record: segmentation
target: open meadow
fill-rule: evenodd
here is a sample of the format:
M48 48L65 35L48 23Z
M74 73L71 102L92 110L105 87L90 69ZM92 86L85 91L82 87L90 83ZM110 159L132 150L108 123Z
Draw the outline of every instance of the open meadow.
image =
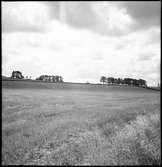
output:
M130 87L86 84L54 83L49 83L26 81L2 81L2 164L7 165L13 164L36 165L137 165L160 164L161 153L160 150L161 146L160 117L160 91L149 90L144 88L140 88Z

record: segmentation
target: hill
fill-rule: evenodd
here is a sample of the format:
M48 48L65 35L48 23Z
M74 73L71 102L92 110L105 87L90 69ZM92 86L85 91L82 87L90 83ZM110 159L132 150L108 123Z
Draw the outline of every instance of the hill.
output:
M46 82L34 80L3 80L2 83L2 88L6 88L29 89L53 89L58 90L56 89L68 90L72 90L89 91L152 91L155 89L147 89L139 87L133 87L121 85L109 85L95 84L77 83L70 83L66 82L62 83L56 83Z
M2 76L2 80L6 80L11 78L3 75Z

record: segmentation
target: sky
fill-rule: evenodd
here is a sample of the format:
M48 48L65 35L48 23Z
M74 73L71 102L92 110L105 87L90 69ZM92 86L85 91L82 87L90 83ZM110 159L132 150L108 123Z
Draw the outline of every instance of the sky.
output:
M148 86L156 86L160 80L160 63L161 59L160 55L161 51L160 46L160 21L161 1L135 1L131 2L127 1L55 1L29 1L5 2L1 2L2 8L2 75L10 76L13 70L21 71L24 76L31 76L33 80L41 75L61 75L65 82L82 82L99 83L101 76L121 78L128 77L138 79L146 79Z

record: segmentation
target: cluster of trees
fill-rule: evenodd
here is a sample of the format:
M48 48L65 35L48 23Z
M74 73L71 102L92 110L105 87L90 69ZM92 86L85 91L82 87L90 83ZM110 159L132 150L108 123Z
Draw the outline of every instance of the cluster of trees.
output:
M24 77L20 71L13 71L11 77L11 79L23 79Z
M125 79L120 78L108 77L108 78L104 76L101 76L100 81L100 83L101 81L104 85L105 83L113 85L116 84L121 85L125 85L140 86L145 87L147 86L146 81L142 79L138 79L137 81L137 79L129 78L123 78ZM63 82L63 78L62 76L54 75L42 75L35 80L39 80L51 82ZM11 77L13 79L23 79L24 77L20 71L13 71Z
M42 75L39 77L35 79L38 80L39 80L51 82L63 82L63 77L61 76L55 75L57 76L51 75Z
M138 79L128 78L121 79L123 78L116 78L110 77L106 78L105 76L101 76L100 81L101 82L104 84L104 83L111 84L127 85L138 86L146 87L147 85L146 81L142 79Z
M63 77L62 76L54 75L42 75L39 77L35 79L38 80L52 82L63 82ZM24 79L24 77L20 71L13 71L11 77L11 79ZM26 78L27 79L28 79L27 75ZM31 80L31 77L30 78Z

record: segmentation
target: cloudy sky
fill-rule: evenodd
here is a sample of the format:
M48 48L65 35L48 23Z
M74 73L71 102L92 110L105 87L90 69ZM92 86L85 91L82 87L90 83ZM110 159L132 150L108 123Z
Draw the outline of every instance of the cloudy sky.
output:
M149 85L156 85L160 80L160 23L161 1L128 2L102 1L92 1L60 2L36 1L26 2L2 2L2 75L10 76L13 70L20 70L24 76L32 76L33 79L43 74L52 75L63 75L64 81L79 82L84 82L88 81L93 83L98 83L102 75L109 77L130 77L138 79L141 78L145 79Z

